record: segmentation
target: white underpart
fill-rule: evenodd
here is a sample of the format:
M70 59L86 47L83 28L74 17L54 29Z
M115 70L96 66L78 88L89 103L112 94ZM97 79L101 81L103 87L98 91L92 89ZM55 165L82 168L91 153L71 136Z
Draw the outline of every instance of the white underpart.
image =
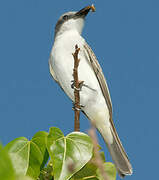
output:
M80 101L84 108L82 109L87 115L91 121L95 124L97 128L102 134L106 138L107 143L111 144L113 142L113 138L110 129L109 112L99 84L95 74L89 62L86 58L84 51L84 45L85 41L80 34L82 32L83 24L84 23L83 19L78 19L77 23L74 19L66 24L64 29L62 26L55 39L54 45L51 53L52 57L51 62L52 67L58 81L65 92L70 98L72 100L74 100L74 91L71 87L71 80L73 80L73 75L72 77L73 72L74 60L72 54L75 50L76 43L80 49L79 56L80 61L78 70L79 80L84 81L84 85L85 84L95 90L94 91L84 86L82 87L82 91L80 91Z

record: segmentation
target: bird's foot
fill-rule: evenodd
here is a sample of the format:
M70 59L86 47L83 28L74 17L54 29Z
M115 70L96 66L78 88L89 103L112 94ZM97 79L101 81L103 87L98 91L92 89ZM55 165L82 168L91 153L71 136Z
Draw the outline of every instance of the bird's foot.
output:
M77 90L77 91L81 91L83 86L84 86L84 81L79 81L79 88L75 87L75 85L74 80L71 81L72 85L71 83L71 88Z
M75 106L74 102L73 105L72 110L82 111L80 110L85 107L84 105L80 104L79 105L80 108L75 107Z

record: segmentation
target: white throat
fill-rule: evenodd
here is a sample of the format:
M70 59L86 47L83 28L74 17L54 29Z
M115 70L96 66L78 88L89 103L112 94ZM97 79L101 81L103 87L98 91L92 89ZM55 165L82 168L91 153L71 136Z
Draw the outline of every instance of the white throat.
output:
M71 19L63 23L57 31L56 30L55 38L58 36L70 31L76 32L80 34L81 35L84 25L84 20L83 18L80 18L76 19Z

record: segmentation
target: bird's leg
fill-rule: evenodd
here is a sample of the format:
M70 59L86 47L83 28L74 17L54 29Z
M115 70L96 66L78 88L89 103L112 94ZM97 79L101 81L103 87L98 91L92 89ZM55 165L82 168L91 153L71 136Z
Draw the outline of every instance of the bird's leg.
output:
M96 91L96 89L94 89L86 84L84 84L84 81L79 81L79 88L76 88L74 85L74 80L70 81L72 82L71 87L73 89L77 89L75 90L81 91L83 86L84 87L85 87L93 91Z
M79 81L79 88L76 88L74 84L74 80L70 81L72 82L71 87L73 89L77 89L75 90L81 91L83 86L84 86L84 81ZM86 107L84 105L80 104L79 103L80 108L75 108L77 109L76 110L80 111L81 109L81 108ZM74 102L73 105L72 109L75 110Z
M74 84L74 80L70 81L72 82L71 87L73 89L78 90L76 91L81 91L83 86L84 86L84 81L79 81L79 88L76 88Z
M74 102L71 104L73 104L72 109L73 110L77 109L75 110L80 111L82 110L80 109L85 107L85 106L81 104L79 104L80 108L75 107Z

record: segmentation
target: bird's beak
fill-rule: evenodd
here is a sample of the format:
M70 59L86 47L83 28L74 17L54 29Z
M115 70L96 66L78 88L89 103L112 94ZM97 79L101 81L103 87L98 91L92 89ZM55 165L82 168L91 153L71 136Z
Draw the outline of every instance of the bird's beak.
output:
M88 6L82 9L75 14L76 17L85 17L89 12L91 9L94 13L95 9L94 5L90 5L92 6Z

